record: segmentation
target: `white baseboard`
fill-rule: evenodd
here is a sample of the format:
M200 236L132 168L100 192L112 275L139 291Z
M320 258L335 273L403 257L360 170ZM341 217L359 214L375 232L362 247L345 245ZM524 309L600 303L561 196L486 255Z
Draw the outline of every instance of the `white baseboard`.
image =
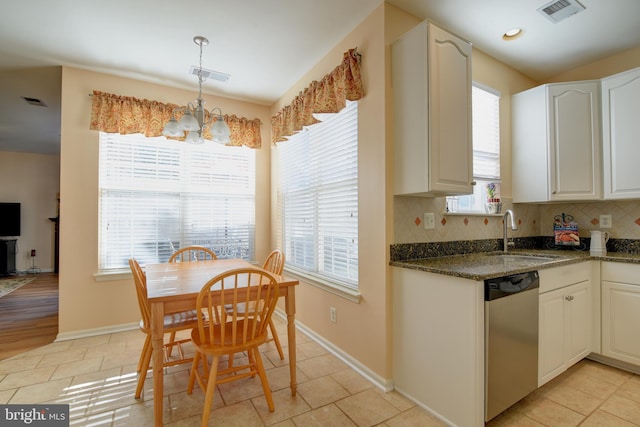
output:
M456 427L456 424L452 422L448 419L435 411L431 408L410 395L401 389L395 388L397 392L409 400L429 413L436 418L440 420L447 425L452 427Z
M301 321L296 320L296 328L323 347L337 357L351 368L366 378L383 391L388 392L393 390L393 382L383 378L374 372L347 353L329 341L328 341L300 322ZM286 313L278 308L274 313L281 317L286 321Z
M617 360L603 355L595 353L591 353L587 356L587 360L588 359L601 363L623 370L633 373L640 376L640 366L629 363L622 361Z
M110 326L106 327L82 330L64 333L59 333L56 338L54 342L57 342L70 340L90 337L114 333L133 330L139 329L139 324L137 321L136 323L124 324Z
M41 269L36 267L35 271L30 268L26 270L20 270L15 272L15 274L21 276L28 275L32 275L42 273L50 273L54 272L54 268L45 268Z

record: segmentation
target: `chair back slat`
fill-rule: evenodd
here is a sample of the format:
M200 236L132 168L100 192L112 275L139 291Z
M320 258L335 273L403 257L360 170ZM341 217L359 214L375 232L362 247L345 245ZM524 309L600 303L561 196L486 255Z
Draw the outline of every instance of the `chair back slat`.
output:
M266 339L268 323L275 308L279 294L279 289L275 278L268 272L258 268L249 267L232 270L218 275L205 284L198 296L196 303L196 310L198 314L198 328L201 341L213 343L222 347L227 347L231 348ZM213 317L217 311L223 315L218 327L207 327L206 318L200 313L204 312Z
M284 253L280 250L276 249L271 252L266 259L264 263L262 268L268 271L273 274L281 275L284 267L285 261L285 257Z
M214 251L206 247L202 246L195 245L191 245L179 249L174 252L170 257L168 263L179 262L190 262L194 261L215 260L218 258Z

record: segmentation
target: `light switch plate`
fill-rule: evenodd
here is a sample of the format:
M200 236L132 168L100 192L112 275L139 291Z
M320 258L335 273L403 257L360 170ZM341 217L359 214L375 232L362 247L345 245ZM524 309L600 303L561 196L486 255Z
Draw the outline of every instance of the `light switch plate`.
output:
M599 222L600 229L601 228L612 228L612 215L600 215Z
M424 222L423 220L424 225L424 229L434 229L435 227L435 215L432 211L431 213L424 213Z
M330 307L330 322L335 323L337 323L337 309L334 307Z

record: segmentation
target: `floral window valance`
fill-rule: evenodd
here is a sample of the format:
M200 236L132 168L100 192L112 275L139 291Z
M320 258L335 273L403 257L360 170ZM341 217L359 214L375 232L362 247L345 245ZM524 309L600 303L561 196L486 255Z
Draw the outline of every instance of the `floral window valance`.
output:
M148 137L162 136L162 131L165 124L171 117L173 110L180 106L173 104L167 104L155 101L122 96L94 91L92 97L92 105L90 129L111 133L129 134L140 133ZM252 148L261 148L260 119L253 119L241 118L234 115L224 115L224 120L229 126L231 133L229 145L239 146L243 145ZM180 118L181 113L175 116Z
M360 72L360 62L361 56L354 48L344 53L342 63L319 81L314 81L295 98L290 105L285 106L279 113L271 118L272 126L272 144L286 140L286 137L292 135L307 126L319 122L313 117L313 113L337 113L345 107L347 100L355 101L361 99L364 95L363 85Z

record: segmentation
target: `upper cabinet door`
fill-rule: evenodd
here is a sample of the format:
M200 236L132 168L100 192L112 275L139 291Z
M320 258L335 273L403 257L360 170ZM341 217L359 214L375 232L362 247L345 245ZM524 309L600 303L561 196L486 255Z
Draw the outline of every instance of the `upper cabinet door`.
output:
M598 200L602 195L600 156L601 149L600 110L600 88L598 82L586 82L563 85L552 85L548 87L549 117L550 169L551 183L550 200Z
M606 199L635 199L640 198L640 169L639 165L640 153L640 67L632 70L602 79L603 154L604 174L604 195Z
M427 22L423 22L391 45L392 73L394 145L394 195L432 196L450 194L472 194L471 55L472 49L469 43Z
M471 46L467 42L433 25L429 25L429 83L430 91L429 106L431 150L430 177L432 190L449 193L472 193L473 167L472 124L472 97Z
M602 198L600 107L600 87L598 81L568 83L543 85L512 96L512 159L513 201L517 203L532 202L597 200Z

